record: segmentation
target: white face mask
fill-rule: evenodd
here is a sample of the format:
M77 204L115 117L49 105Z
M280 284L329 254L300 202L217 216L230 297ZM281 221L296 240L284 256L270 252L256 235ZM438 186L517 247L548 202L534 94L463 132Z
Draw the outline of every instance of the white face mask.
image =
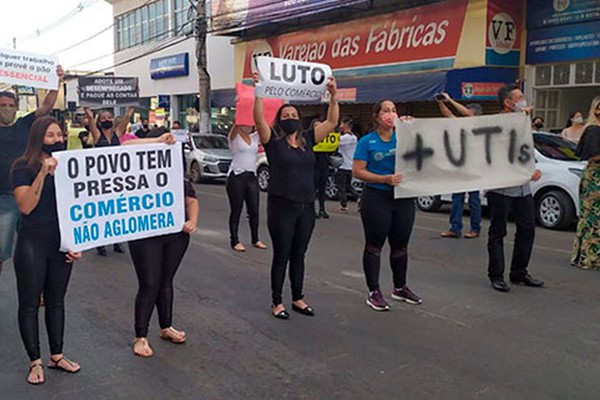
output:
M522 111L523 109L527 107L527 101L525 100L521 100L523 101L515 102L514 105L514 110L518 112Z
M577 117L572 119L572 122L576 124L583 124L584 122L583 117Z

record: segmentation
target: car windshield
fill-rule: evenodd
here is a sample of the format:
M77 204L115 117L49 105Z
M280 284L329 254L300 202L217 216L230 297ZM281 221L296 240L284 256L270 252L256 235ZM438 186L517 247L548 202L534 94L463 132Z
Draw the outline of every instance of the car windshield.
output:
M534 144L536 149L544 156L552 159L566 161L579 161L580 159L575 154L576 144L570 141L565 140L558 136L551 134L546 134L534 133Z
M229 147L227 139L225 137L217 136L193 136L194 142L197 148L202 149L228 149Z

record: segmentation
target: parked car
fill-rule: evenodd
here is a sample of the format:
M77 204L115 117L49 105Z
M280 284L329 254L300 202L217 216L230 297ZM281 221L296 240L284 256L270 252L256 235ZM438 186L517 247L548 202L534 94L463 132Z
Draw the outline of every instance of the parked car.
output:
M190 143L185 145L185 154L186 162L189 173L190 180L197 183L208 180L226 178L229 167L232 161L232 156L229 148L229 144L226 136L210 134L192 134Z
M265 192L268 191L270 176L270 172L267 158L262 145L259 145L257 164L257 176L260 190ZM338 200L339 190L335 181L335 168L330 168L325 190L326 198L330 200ZM362 181L353 178L351 184L351 189L349 195L350 199L357 199L362 191L364 184Z
M531 182L531 187L535 202L537 220L544 227L550 229L564 229L573 223L579 211L579 184L586 162L580 160L575 154L576 145L554 134L542 132L534 132L534 138L536 167L542 171L542 178L536 182ZM436 196L425 196L417 198L417 207L424 211L436 211L445 203L451 202L451 194ZM482 205L486 206L486 198L482 191Z

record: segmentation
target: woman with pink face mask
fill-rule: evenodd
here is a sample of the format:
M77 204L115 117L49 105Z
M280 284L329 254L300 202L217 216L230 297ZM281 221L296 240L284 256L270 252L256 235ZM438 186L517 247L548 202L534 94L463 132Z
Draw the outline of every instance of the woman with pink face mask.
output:
M379 287L379 276L382 248L387 239L390 244L390 258L394 287L391 295L393 299L411 304L420 304L423 300L406 286L406 280L408 261L407 248L415 217L414 199L394 199L394 187L402 183L402 175L395 172L396 134L394 130L394 122L398 117L394 103L389 100L382 100L373 107L373 117L375 121L375 130L365 135L359 140L354 154L353 171L354 177L367 183L361 197L361 216L365 237L365 247L363 253L363 266L369 292L366 302L375 311L386 311L390 308Z

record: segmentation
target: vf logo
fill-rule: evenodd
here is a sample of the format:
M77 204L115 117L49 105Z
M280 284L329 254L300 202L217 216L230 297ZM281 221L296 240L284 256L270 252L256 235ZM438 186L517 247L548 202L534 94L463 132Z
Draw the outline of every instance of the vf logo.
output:
M271 47L267 41L262 40L256 44L253 49L250 57L251 67L251 72L256 74L257 70L256 58L262 56L271 57L275 57L275 56Z
M506 13L497 13L492 19L488 28L488 39L493 49L499 54L507 54L513 48L517 38L516 24L511 16Z
M463 87L463 96L466 98L471 98L474 94L474 89L472 84L468 83L465 83Z
M570 0L553 0L553 7L556 12L562 12L566 10L569 6L570 4Z

